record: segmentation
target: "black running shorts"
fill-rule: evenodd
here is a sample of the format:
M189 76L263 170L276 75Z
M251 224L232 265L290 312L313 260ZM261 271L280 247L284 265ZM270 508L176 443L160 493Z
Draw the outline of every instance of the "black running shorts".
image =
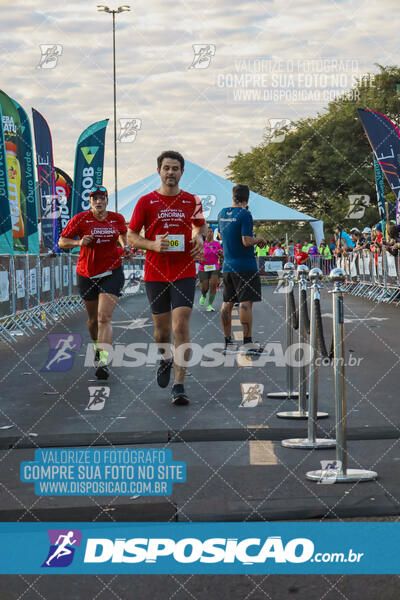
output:
M232 303L249 301L256 302L261 301L262 297L261 290L261 283L260 276L258 271L246 271L237 273L234 272L222 273L224 286L223 297L224 302L232 302Z
M219 278L220 276L220 270L215 270L211 271L198 271L198 277L200 282L210 279L212 275L216 274Z
M192 308L194 298L196 277L189 277L170 282L146 281L145 283L147 296L149 301L152 314L159 314L169 312L174 309L182 306L186 306Z
M122 296L122 291L125 279L122 266L121 266L113 270L111 274L104 277L96 278L87 278L77 273L77 281L80 294L83 300L91 301L98 299L99 294L103 293L112 294L118 297Z

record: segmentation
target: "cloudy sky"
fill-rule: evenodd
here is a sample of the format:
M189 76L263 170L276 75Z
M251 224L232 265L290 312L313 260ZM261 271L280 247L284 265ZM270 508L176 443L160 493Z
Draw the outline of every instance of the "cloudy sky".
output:
M292 121L321 112L331 96L351 88L355 77L378 69L373 63L394 64L398 62L400 39L398 35L399 0L284 0L257 0L238 2L223 0L176 0L168 3L161 0L135 0L130 11L117 15L117 120L119 133L119 119L130 120L135 130L118 144L120 189L154 172L156 156L164 149L178 149L188 159L223 176L231 155L258 145L272 124L283 119ZM76 141L83 129L95 121L110 117L106 140L104 183L113 191L112 15L96 11L96 2L75 1L23 0L12 3L1 0L1 88L21 103L28 112L33 106L45 116L52 132L55 164L72 175ZM40 68L41 44L57 45L59 55L55 68ZM120 4L109 4L110 8L117 8Z

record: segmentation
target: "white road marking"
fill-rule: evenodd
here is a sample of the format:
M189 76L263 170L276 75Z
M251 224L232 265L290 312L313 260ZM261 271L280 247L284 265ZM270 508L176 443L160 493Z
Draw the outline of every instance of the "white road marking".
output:
M370 317L363 318L359 318L355 317L356 318L351 318L345 317L344 320L345 323L349 323L361 321L381 321L388 320L388 318ZM327 317L332 318L332 314L330 313L325 313L321 315L323 317Z
M129 330L146 327L147 326L151 326L152 324L153 323L148 323L146 322L150 319L148 318L142 318L138 319L131 320L125 321L112 322L113 327Z

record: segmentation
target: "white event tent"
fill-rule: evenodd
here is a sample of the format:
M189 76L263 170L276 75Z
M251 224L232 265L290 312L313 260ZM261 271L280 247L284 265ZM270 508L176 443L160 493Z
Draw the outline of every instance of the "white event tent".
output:
M202 200L204 218L211 222L216 222L221 209L232 204L232 189L235 184L231 181L217 175L191 162L185 160L184 172L179 184L180 188L198 196ZM309 222L313 229L318 245L323 235L323 223L308 215L273 201L254 192L250 191L249 208L253 217L254 221L283 222L288 221ZM118 210L129 222L137 201L140 197L160 187L160 178L157 172L119 191L118 196ZM114 203L114 194L110 194L110 208Z

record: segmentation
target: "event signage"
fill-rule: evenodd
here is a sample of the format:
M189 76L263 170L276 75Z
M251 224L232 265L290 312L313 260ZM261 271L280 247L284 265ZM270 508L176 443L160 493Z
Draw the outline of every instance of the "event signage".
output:
M103 180L104 160L105 134L108 119L97 122L88 127L80 136L77 143L75 159L72 205L72 216L84 211L89 210L90 206L89 198L90 190L93 186L101 185Z
M400 225L400 135L399 131L392 121L384 115L378 112L367 109L358 109L358 113L368 139L381 168L392 190L395 194L397 199L396 210L396 223Z
M57 212L55 186L55 179L53 158L52 141L49 127L43 116L36 110L32 108L36 151L37 167L39 190L41 224L42 228L42 238L44 246L51 251L60 252L57 244L59 235L57 219Z

